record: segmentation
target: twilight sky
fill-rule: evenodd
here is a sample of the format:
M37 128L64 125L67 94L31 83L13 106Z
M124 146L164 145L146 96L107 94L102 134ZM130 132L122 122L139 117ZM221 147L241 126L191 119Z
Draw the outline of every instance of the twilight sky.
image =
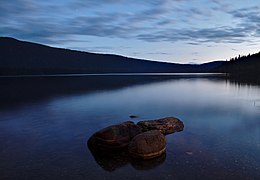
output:
M260 52L260 0L1 0L0 7L0 36L8 36L20 39L44 44L52 46L72 49L91 52L108 53L117 54L132 57L171 62L186 63L199 63L222 59L228 59L239 54L246 55L250 53Z

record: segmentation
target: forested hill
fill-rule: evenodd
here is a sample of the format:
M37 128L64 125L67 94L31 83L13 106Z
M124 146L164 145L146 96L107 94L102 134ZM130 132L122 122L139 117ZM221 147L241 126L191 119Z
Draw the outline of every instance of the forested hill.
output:
M241 76L258 76L259 79L260 77L260 52L255 54L245 56L241 56L239 55L238 57L232 58L228 61L224 63L220 66L217 69L221 72L230 73L234 75Z
M23 75L27 74L31 75L58 74L103 73L132 73L163 72L206 72L210 71L224 62L218 61L200 65L178 64L152 61L129 58L121 56L108 54L100 54L76 51L66 49L56 48L34 43L21 41L12 38L0 37L0 75Z

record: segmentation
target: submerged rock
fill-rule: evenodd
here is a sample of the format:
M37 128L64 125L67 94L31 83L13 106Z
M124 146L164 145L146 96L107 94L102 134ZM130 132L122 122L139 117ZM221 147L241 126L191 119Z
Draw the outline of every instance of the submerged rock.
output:
M143 160L144 159L131 158L128 153L127 149L119 151L111 151L107 152L101 151L96 151L95 149L91 149L91 147L88 147L97 164L102 168L107 171L112 172L125 166L130 164L132 167L138 170L147 170L152 169L159 166L165 162L166 158L166 153L165 153L160 156L156 158Z
M98 151L95 149L90 148L92 147L88 147L97 164L105 170L111 172L116 170L128 164L130 160L130 158L127 151Z
M139 116L135 115L131 115L129 116L131 119L138 118L139 118Z
M149 159L147 159L143 160L145 159L130 158L130 162L133 168L135 168L137 170L146 170L144 171L149 170L155 168L161 165L165 162L166 158L166 153L164 153L160 156L155 158Z
M141 128L134 123L135 122L128 121L123 123L115 125L109 126L93 134L88 141L88 145L95 149L100 150L115 150L119 149L126 148L133 137L134 137L138 134L141 133Z
M144 132L146 131L155 130L159 130L165 135L170 134L176 132L182 131L184 127L184 123L177 118L173 117L167 117L165 118L164 118L156 120L147 120L138 122L137 125L141 127Z
M149 159L153 158L158 157L165 153L166 147L166 140L164 135L158 130L153 130L149 131L139 134L133 138L129 145L128 150L129 154L133 157L136 158L145 159Z

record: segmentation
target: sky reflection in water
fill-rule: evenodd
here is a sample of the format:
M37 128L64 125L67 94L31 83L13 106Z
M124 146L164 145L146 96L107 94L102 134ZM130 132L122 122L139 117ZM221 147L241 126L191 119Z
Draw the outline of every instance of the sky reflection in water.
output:
M19 96L19 104L12 104L5 108L0 108L0 160L0 179L24 179L29 178L46 179L61 179L65 177L69 179L149 179L153 178L163 179L255 179L260 176L259 170L260 164L260 90L259 86L238 85L225 80L206 78L169 78L162 80L157 80L150 83L135 83L127 77L123 77L124 85L115 87L107 82L102 88L102 83L96 89L81 91L73 90L67 94L63 92L59 94L50 87L41 99L34 98L24 104ZM148 119L155 119L168 116L175 116L181 119L185 125L184 131L167 136L167 149L166 156L153 162L136 162L123 155L110 160L93 157L86 145L87 139L96 131L106 126L129 120L129 115L138 115L139 117L131 120L136 122ZM74 77L73 81L78 81L83 84L84 80ZM33 92L38 95L42 93L37 88ZM1 96L12 96L5 91ZM46 80L44 86L48 86L48 82L53 80ZM31 84L35 84L36 79L31 79ZM68 80L67 88L72 89ZM24 92L22 96L30 96ZM17 85L13 82L12 87Z

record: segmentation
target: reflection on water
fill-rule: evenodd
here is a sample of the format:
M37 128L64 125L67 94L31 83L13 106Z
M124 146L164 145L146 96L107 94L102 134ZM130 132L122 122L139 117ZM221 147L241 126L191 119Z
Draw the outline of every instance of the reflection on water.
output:
M130 163L134 169L135 168L137 170L147 170L152 169L160 165L165 161L166 157L166 153L157 158L146 160L142 160L131 158L128 153L127 150L125 150L118 152L100 152L96 151L92 148L89 145L88 147L94 158L97 164L105 170L110 172L115 171L115 170L124 166L125 166Z
M195 77L189 76L178 77L169 75L161 76L128 76L42 77L20 78L0 78L0 179L137 179L258 179L260 175L260 110L259 106L260 92L259 86L235 83L220 77L205 76ZM98 130L107 126L129 120L129 116L134 114L138 117L130 119L135 122L142 120L173 116L180 118L185 124L185 131L167 136L167 155L152 161L134 161L123 153L115 154L109 157L91 152L86 146L86 142L91 135Z

